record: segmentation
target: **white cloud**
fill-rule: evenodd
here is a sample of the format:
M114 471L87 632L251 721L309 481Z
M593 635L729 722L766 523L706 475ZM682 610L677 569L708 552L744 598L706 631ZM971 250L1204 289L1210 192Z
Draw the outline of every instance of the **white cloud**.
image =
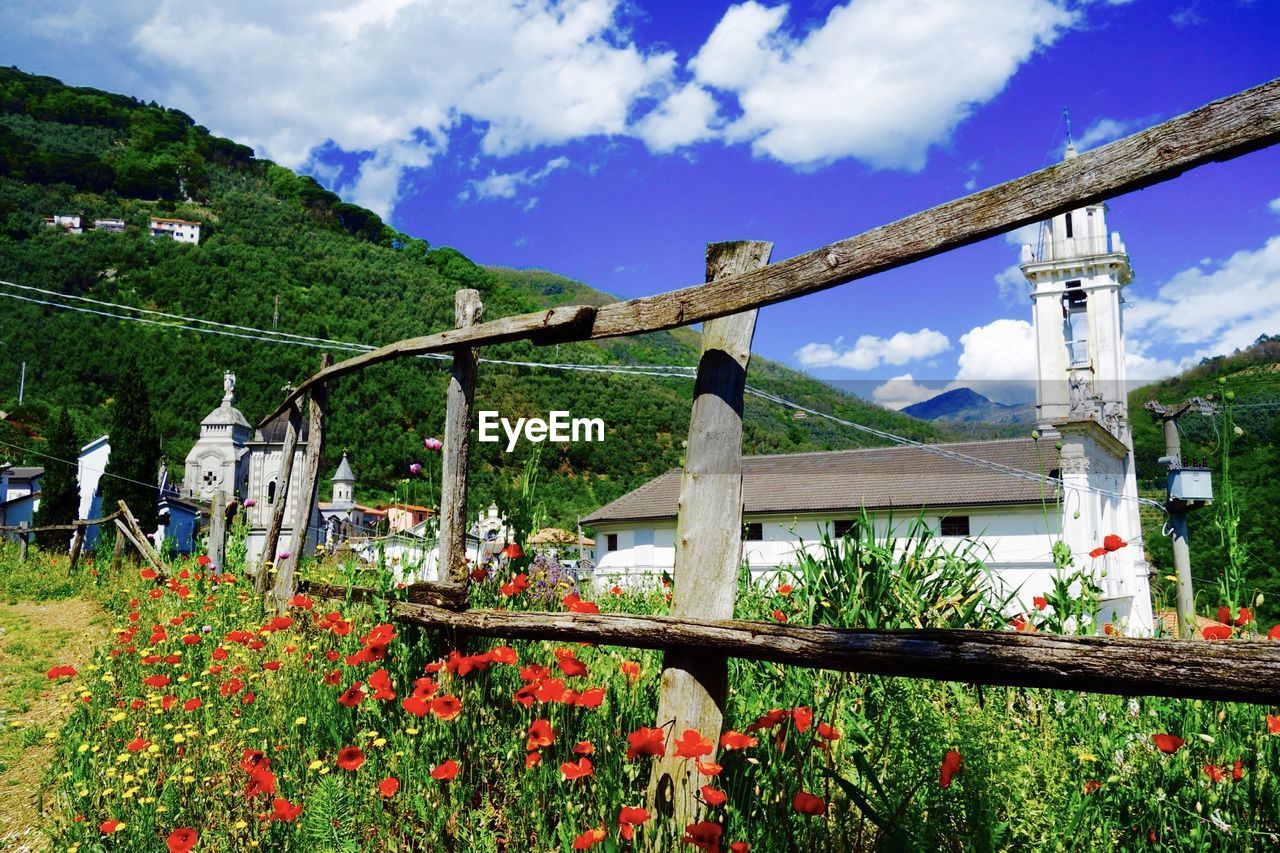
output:
M486 178L469 181L468 187L459 194L459 199L464 201L473 198L479 200L512 199L523 189L537 186L553 173L569 166L570 162L567 157L559 156L548 161L542 169L532 173L527 169L509 173L491 172ZM526 209L531 209L538 199L533 198L526 203Z
M894 410L900 410L905 407L931 398L942 392L939 388L929 388L915 382L910 372L890 379L872 390L872 399L881 405Z
M1272 200L1268 205L1268 209L1273 213L1280 215L1280 197Z
M266 4L244 0L225 0L214 4L134 3L132 19L115 33L148 91L138 93L186 110L215 131L255 146L259 153L294 169L305 166L325 143L362 156L359 174L339 190L386 216L399 198L405 170L427 166L448 149L451 134L470 121L480 132L484 154L499 157L590 136L630 133L633 110L671 91L675 60L671 51L641 48L630 39L621 21L623 0L564 0L532 3L521 0L471 0L465 3L424 0L365 0L343 8L297 0ZM26 24L32 33L50 32L49 22L98 5L86 1L70 8L60 7ZM677 114L691 97L676 91L677 102L667 112ZM654 140L671 139L674 132L653 130Z
M1153 298L1140 299L1140 291L1131 293L1125 321L1130 335L1161 344L1163 348L1191 345L1198 347L1196 357L1225 353L1250 344L1261 334L1273 334L1280 330L1280 235L1276 235L1256 250L1240 250L1225 260L1205 266L1194 266L1177 273L1157 289Z
M1006 304L1013 304L1030 305L1030 294L1029 285L1026 278L1018 264L1013 264L995 275L994 280L997 284L1000 300Z
M1081 152L1115 140L1150 124L1151 119L1118 119L1106 117L1100 117L1092 122L1083 133L1074 139L1075 147Z
M958 366L956 380L949 387L969 387L990 398L1002 402L1017 402L1027 399L1028 389L1034 389L1036 374L1036 361L1033 325L1026 320L998 319L985 325L974 328L959 338L962 351L957 360Z
M725 130L730 141L750 141L754 152L789 164L811 166L850 156L882 168L922 169L930 146L945 142L953 129L978 106L998 94L1021 64L1075 23L1078 14L1051 0L991 0L978 4L925 0L906 6L893 0L860 0L835 7L821 25L800 36L784 30L788 5L767 7L751 0L730 8L689 66L698 81L734 97L741 113Z
M652 151L665 152L714 138L722 121L719 116L717 103L709 91L695 84L687 84L674 92L635 125L635 131Z
M901 365L931 357L947 350L951 345L949 339L941 333L927 328L923 328L916 332L899 332L888 338L869 335L860 336L851 348L843 348L843 338L839 338L832 344L810 342L796 351L795 358L804 367L838 367L861 371L870 370L882 364Z

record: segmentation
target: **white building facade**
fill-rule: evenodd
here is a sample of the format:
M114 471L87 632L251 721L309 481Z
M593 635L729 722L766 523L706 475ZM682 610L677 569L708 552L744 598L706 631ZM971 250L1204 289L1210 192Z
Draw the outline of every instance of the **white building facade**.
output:
M152 237L169 237L178 242L198 244L200 239L201 222L159 217L150 217L150 233Z

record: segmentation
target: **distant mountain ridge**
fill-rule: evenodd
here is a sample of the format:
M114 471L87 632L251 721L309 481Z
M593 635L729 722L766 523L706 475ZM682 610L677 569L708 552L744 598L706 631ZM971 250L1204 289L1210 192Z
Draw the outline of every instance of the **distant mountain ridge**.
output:
M1033 403L1015 404L1004 404L996 402L966 386L949 390L929 399L903 408L902 413L924 420L957 423L1024 424L1035 422L1035 407Z

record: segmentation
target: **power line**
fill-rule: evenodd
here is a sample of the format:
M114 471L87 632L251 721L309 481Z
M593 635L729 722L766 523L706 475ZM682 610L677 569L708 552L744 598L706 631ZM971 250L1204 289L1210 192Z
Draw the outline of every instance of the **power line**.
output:
M73 467L80 468L80 462L66 459L0 440L0 444L24 453L63 463ZM158 484L141 482L125 476L108 472L104 469L85 468L86 471L96 471L102 476L110 477L149 488L158 488Z
M1050 486L1064 486L1063 481L920 442L815 410L748 385L745 389L755 396L877 437L895 444L915 447L930 453L1013 477ZM306 336L289 335L287 340L269 336L274 333L251 327L214 323L217 329L163 322L40 300L0 291L0 295L24 301L127 321L140 322L178 330L187 330L269 342L320 348L339 348L366 352L377 348L367 345ZM498 359L480 359L485 363L544 369L573 370L621 375L636 375L683 378L694 378L696 367L680 365L602 365L536 362ZM1163 505L1153 500L1095 487L1080 487L1086 491L1123 500L1130 500L1163 510ZM186 322L205 323L209 321L81 297L76 297L102 305L127 310L139 310ZM66 294L0 280L2 284L60 297ZM442 360L451 359L448 354L426 354L420 357Z

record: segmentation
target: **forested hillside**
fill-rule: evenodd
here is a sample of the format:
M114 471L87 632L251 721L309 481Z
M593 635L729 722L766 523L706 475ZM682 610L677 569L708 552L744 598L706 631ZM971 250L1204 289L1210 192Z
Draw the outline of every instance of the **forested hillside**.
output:
M457 251L397 232L368 210L344 203L313 180L258 158L245 146L214 136L181 112L0 68L0 280L257 329L271 329L278 296L280 332L377 345L451 326L454 290L467 286L480 290L490 318L571 302L604 302L612 297L549 273L477 266ZM69 406L84 441L105 430L116 370L132 354L141 365L169 466L177 474L202 420L222 396L221 371L235 371L239 406L252 421L278 404L282 386L313 372L322 350L119 320L0 298L0 409L11 413L0 425L0 441L38 447L53 406ZM488 365L481 369L476 403L511 417L541 415L553 408L604 419L609 431L605 443L546 446L541 490L554 521L562 524L679 463L693 385L687 379L619 376ZM333 386L326 472L347 448L358 477L357 500L370 501L398 493L429 503L425 479L404 484L410 462L431 463L420 442L441 430L446 376L441 361L410 360L375 368ZM538 348L524 343L488 348L493 358L592 363L695 364L697 333L680 330L628 339ZM807 405L925 441L948 436L944 429L893 413L763 359L754 359L749 382ZM866 437L817 419L795 420L789 411L748 400L745 450L757 454L866 444ZM471 502L484 506L513 487L529 444L508 456L493 444L479 445ZM199 246L148 237L148 218L154 214L200 220L204 229ZM42 224L43 215L123 218L125 232L70 234ZM27 362L27 406L15 405L20 363ZM51 301L47 296L0 286L0 292Z
M1163 501L1167 469L1155 461L1166 453L1161 425L1142 408L1148 399L1170 404L1196 397L1213 398L1218 414L1201 414L1194 410L1178 419L1184 464L1208 464L1213 470L1215 505L1190 513L1189 540L1197 598L1210 612L1219 604L1216 586L1233 556L1226 532L1232 522L1227 499L1229 488L1237 516L1235 556L1249 590L1263 591L1265 598L1260 610L1272 618L1280 613L1280 431L1280 335L1262 337L1251 347L1227 356L1211 358L1179 376L1138 390L1129 395L1140 491ZM1172 572L1171 545L1154 516L1146 531L1148 550L1161 577ZM1223 476L1224 460L1228 465L1228 478Z

